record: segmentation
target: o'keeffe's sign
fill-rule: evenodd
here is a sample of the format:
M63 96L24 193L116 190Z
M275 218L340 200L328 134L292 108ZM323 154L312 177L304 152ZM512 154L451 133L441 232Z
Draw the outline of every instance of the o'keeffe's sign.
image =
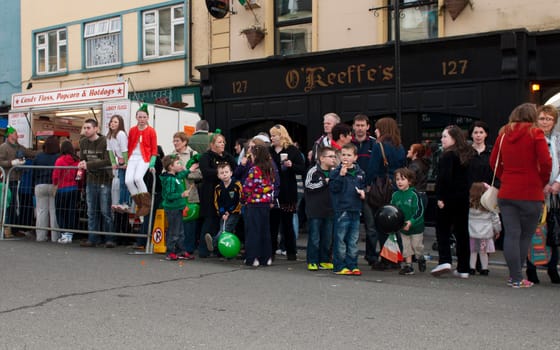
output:
M128 86L126 82L118 82L112 83L84 86L57 90L12 94L12 109L23 109L35 107L42 107L62 105L85 103L103 100L123 99L128 97Z

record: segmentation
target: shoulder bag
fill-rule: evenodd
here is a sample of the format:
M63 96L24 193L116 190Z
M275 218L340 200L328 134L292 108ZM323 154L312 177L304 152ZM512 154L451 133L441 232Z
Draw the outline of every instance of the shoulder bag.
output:
M374 210L379 208L391 202L393 191L393 182L388 173L388 162L385 154L384 149L382 142L379 142L383 160L383 164L385 171L385 175L376 177L374 181L373 181L367 194L367 202Z
M502 145L505 134L503 134L500 142L496 161L493 174L492 182L490 186L484 193L481 197L480 202L483 207L489 211L496 213L500 212L498 204L498 189L494 185L496 173L498 167L501 150Z

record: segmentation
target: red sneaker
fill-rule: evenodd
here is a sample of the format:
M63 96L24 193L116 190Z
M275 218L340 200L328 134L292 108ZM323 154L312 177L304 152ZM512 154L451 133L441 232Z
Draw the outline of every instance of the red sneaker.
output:
M167 253L166 260L173 261L178 260L178 258L177 254L173 253L169 253L168 255Z
M363 275L362 274L361 270L359 268L355 268L351 270L352 274L352 275L359 276Z
M177 256L178 259L183 260L194 260L195 258L195 257L187 252L183 252Z

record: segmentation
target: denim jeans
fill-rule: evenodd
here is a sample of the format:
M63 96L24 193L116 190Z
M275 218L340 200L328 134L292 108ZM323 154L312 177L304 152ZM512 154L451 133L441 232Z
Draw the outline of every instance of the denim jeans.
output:
M358 242L359 237L360 211L344 211L335 213L334 231L333 258L334 272L338 272L344 268L347 268L351 270L357 268Z
M330 250L333 238L333 217L328 217L324 218L308 218L308 231L307 254L307 264L317 264L323 262L330 262Z
M119 182L119 204L125 204L130 205L130 194L126 185L125 181L125 177L126 169L120 169L120 168L117 170Z
M165 214L168 222L168 228L166 232L166 245L167 253L173 253L180 254L185 251L184 246L184 232L182 220L182 210L165 210Z
M106 232L113 232L113 229L111 213L111 184L103 184L87 183L86 188L86 197L88 220L88 230L91 232L101 231ZM94 244L99 242L99 235L94 233L89 233L88 240ZM114 241L113 236L106 235L105 240L107 242Z

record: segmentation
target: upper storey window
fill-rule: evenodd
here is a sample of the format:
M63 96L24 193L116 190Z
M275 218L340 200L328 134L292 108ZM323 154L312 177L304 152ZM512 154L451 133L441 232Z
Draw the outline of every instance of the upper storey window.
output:
M436 38L438 37L438 1L400 0L400 37L402 41L409 41ZM391 18L389 31L390 35L390 40L394 38L394 22L395 15L394 11L391 11Z
M67 46L66 29L60 29L41 33L35 34L36 60L36 74L45 74L63 72L67 70Z
M143 14L143 58L148 59L166 57L185 53L185 37L184 33L185 27L185 20L184 5L175 6L146 11Z
M121 63L121 18L112 18L104 20L88 23L84 26L84 32L86 63L86 68L93 68L113 65Z
M312 0L275 0L276 8L276 53L282 55L287 55L305 53L311 51L311 38L312 6Z

